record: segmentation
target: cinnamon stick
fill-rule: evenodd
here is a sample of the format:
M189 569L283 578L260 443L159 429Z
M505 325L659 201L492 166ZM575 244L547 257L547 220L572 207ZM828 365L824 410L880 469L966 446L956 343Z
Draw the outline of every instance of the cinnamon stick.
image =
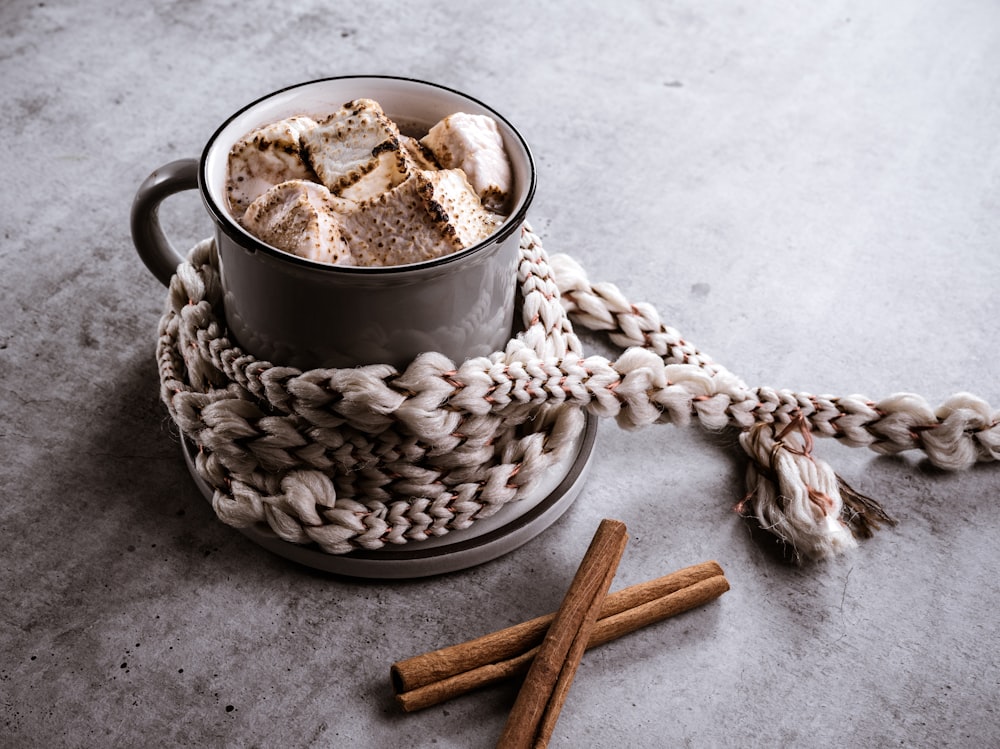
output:
M517 749L546 745L577 669L627 541L626 527L620 521L604 519L601 523L544 638L524 680L497 745L498 749Z
M398 704L407 712L423 709L482 687L525 673L555 615L548 614L465 642L396 662L391 666L391 680ZM714 560L687 567L659 578L628 587L607 595L587 647L603 644L643 627L713 600L730 588L721 568Z

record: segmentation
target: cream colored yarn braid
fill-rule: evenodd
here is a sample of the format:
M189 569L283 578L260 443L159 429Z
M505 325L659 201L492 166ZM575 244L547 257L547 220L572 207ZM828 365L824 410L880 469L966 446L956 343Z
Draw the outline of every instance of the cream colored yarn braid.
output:
M237 527L264 523L286 542L317 545L332 555L425 538L464 528L510 503L529 496L549 468L564 459L584 425L584 411L632 429L654 423L688 424L694 419L707 429L739 428L741 445L750 457L747 495L739 506L787 543L798 556L821 557L846 549L888 517L874 503L849 489L812 451L813 433L885 453L921 448L935 465L954 470L1000 457L1000 414L972 395L958 394L933 411L918 395L897 395L876 403L859 395L839 398L749 387L661 322L653 306L628 302L613 284L590 284L580 266L566 255L547 256L538 237L527 227L522 234L518 274L523 327L502 352L456 364L436 352L419 356L402 373L387 365L303 371L256 360L229 341L218 310L221 298L214 241L198 243L171 283L157 347L162 397L183 435L197 447L195 469L214 490L213 506L220 519ZM585 355L569 321L603 332L624 351L617 360Z

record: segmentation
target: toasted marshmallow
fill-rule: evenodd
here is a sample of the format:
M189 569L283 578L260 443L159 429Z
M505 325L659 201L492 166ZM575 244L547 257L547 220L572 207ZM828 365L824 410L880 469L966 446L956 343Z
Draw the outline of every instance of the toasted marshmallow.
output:
M400 140L403 150L404 155L407 160L410 172L421 170L425 171L430 170L439 170L441 167L437 162L432 152L417 139L406 135L401 135Z
M342 212L351 210L352 205L347 201L333 197L327 188L317 183L303 180L290 180L272 187L250 205L242 219L243 226L262 241L286 252L320 262L338 265L355 265L351 251L342 234L340 217Z
M241 216L252 202L274 185L293 179L316 180L315 174L304 158L300 138L303 133L317 125L310 117L297 116L269 124L246 135L231 148L228 159L227 195L233 215Z
M485 209L461 170L415 171L410 178L388 192L360 203L343 217L342 231L350 246L356 265L383 266L409 264L447 255L477 243L492 234L503 219Z
M433 154L442 167L446 169L460 168L464 171L470 183L486 208L497 213L505 212L512 189L512 177L511 168L497 123L490 116L469 114L460 112L448 116L433 126L421 141Z
M335 195L357 201L368 199L391 189L405 180L409 175L407 159L402 149L398 128L385 114L378 103L369 99L358 99L345 105L303 136L303 142L309 162L324 185Z

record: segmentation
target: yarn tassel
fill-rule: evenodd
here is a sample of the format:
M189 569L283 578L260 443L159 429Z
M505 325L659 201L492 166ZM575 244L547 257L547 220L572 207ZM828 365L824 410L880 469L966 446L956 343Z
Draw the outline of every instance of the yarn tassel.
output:
M748 493L737 506L737 511L756 520L762 529L769 531L786 544L796 558L818 559L833 556L855 547L857 537L868 538L883 523L895 524L876 501L854 490L825 462L812 454L813 441L808 422L800 415L787 424L757 424L741 434L740 443L751 459L747 472Z

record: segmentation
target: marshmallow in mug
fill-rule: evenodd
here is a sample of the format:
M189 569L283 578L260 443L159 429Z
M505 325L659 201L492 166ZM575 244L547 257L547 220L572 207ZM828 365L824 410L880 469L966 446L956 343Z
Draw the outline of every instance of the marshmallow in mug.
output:
M289 253L329 264L371 266L404 265L447 255L484 240L502 225L512 187L511 168L496 121L485 115L455 113L438 122L419 140L403 134L375 100L357 99L320 121L301 115L272 123L247 134L231 148L228 160L227 191L230 209L241 225L260 240Z

